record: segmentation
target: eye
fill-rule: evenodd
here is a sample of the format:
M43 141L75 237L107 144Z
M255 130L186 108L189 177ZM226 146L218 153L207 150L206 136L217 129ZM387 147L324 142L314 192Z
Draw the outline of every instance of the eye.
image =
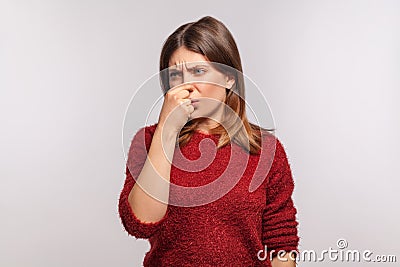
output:
M198 75L199 74L204 74L207 70L203 68L194 68L193 73Z
M172 79L177 78L181 76L181 72L177 71L173 71L169 73L169 77Z

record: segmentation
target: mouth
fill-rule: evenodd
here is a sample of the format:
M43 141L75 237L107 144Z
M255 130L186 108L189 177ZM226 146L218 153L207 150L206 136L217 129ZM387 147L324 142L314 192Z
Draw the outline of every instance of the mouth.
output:
M191 103L195 103L199 102L199 99L191 99Z

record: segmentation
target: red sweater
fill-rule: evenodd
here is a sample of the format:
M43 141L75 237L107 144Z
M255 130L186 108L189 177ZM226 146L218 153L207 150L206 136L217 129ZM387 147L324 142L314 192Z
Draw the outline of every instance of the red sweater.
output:
M297 212L292 199L294 183L284 148L278 138L268 133L263 143L263 149L270 148L270 164L266 164L268 159L261 159L262 154L251 155L235 144L229 144L217 150L211 163L204 169L198 172L191 172L175 166L177 148L176 148L170 175L171 183L188 187L195 187L208 184L220 176L227 168L230 159L234 153L236 159L233 167L229 166L228 176L233 177L240 173L238 181L229 192L213 202L199 206L190 206L168 205L167 213L161 220L155 223L142 222L134 214L128 201L128 196L145 161L157 123L141 128L133 137L129 151L126 167L126 179L119 200L119 213L123 225L128 233L136 238L148 239L151 247L144 257L143 265L152 267L171 266L271 266L269 258L271 249L274 257L279 250L298 250L298 236L296 216ZM181 149L181 153L190 161L200 158L199 142L206 138L217 144L219 135L210 135L196 131L190 141ZM249 185L256 173L261 174L262 182L255 191L249 193ZM178 194L170 189L170 199L188 198L194 196ZM267 247L267 252L259 256L269 255L265 260L260 260L257 253ZM238 171L235 167L244 164L245 170Z

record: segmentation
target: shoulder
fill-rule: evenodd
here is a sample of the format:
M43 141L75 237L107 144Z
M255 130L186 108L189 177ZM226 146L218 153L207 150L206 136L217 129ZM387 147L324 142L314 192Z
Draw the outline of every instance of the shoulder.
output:
M261 146L264 150L266 147L271 148L272 146L273 150L277 153L277 156L286 156L286 155L283 143L280 137L276 136L276 134L271 132L271 131L264 128L261 128L257 131L261 134L262 146Z
M262 146L261 144L263 158L267 157L270 162L272 161L272 166L270 166L274 169L280 169L280 167L288 162L286 150L284 144L284 143L281 138L270 132L262 130L261 132L262 134Z
M144 147L148 150L149 150L154 133L157 127L158 123L154 123L154 124L143 126L138 129L134 135L131 142L131 148L139 146Z
M147 125L140 128L139 129L136 134L141 133L142 133L147 136L151 137L153 136L158 124L159 123L155 123L153 124Z
M275 136L274 138L275 140L275 146L274 151L275 151L274 155L273 164L273 169L277 171L281 171L287 169L289 166L289 162L286 150L284 143L281 138Z
M287 154L285 150L285 147L281 139L280 138L275 136L275 145L276 143L275 150L275 158L282 159L282 158L286 159L287 158Z

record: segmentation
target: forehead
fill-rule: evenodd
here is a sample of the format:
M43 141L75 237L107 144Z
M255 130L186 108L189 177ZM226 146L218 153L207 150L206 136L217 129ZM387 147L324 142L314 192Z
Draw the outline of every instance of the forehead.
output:
M169 66L172 66L188 62L206 62L208 61L206 57L204 55L191 51L184 47L179 47L171 56L169 62Z

